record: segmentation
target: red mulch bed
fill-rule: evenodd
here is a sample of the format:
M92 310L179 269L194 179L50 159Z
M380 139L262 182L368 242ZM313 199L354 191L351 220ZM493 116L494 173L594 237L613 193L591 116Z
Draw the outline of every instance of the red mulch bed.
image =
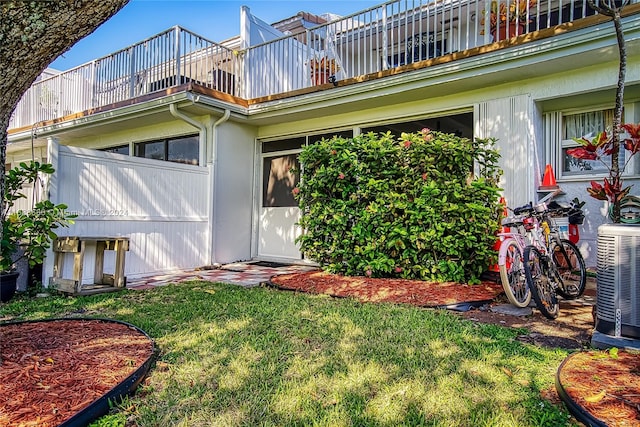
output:
M104 395L141 367L153 353L153 343L147 336L125 324L92 320L69 320L10 324L0 326L0 426L28 426L49 427L61 424Z
M47 322L22 323L0 326L0 426L56 426L73 416L109 391L141 366L153 353L153 343L137 330L121 323L86 320L70 319ZM610 357L608 353L590 351L575 353L565 361L559 373L559 380L567 394L588 413L610 426L640 426L640 355L620 351L617 358ZM424 307L448 307L466 303L493 302L503 291L500 283L488 282L472 286L455 283L437 283L398 279L374 279L362 277L346 277L317 272L275 276L270 282L278 288L304 292L328 294L339 297L354 297L361 301L403 303ZM530 316L527 324L515 324L519 327L532 327L543 321L550 334L559 333L561 329L552 329L559 321L548 321L540 316ZM486 314L486 322L509 325L504 315L493 316L490 312L475 311L473 315ZM549 393L549 401L558 402L555 393Z
M640 355L623 351L618 351L613 358L608 351L588 351L571 354L560 367L558 381L566 394L582 411L586 412L592 417L610 427L619 426L640 426Z
M477 285L469 285L450 282L442 282L438 283L403 279L379 279L363 277L348 277L317 271L280 275L271 278L271 283L278 288L319 294L325 294L337 297L352 297L361 301L403 303L424 307L440 307L453 306L465 303L479 303L492 301L500 294L504 292L501 284L493 282L483 282Z

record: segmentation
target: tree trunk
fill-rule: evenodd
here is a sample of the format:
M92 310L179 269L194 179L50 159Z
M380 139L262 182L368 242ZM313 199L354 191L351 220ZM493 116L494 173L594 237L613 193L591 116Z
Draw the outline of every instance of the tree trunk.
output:
M50 63L80 40L89 34L123 7L130 0L58 0L40 1L10 0L0 2L0 92L2 96L0 107L0 212L4 212L6 145L9 119L19 100L35 80ZM2 238L2 231L0 227L0 241Z
M619 54L619 64L618 83L616 93L616 99L614 115L614 125L613 123L614 132L612 136L615 149L612 158L612 177L618 182L620 178L619 156L620 146L620 134L622 130L622 119L624 103L624 93L626 74L626 49L623 30L621 20L620 9L614 11L613 21L616 32ZM612 220L615 223L619 223L621 219L621 200L615 200L613 205Z
M620 177L621 173L619 164L620 138L624 101L624 94L626 75L626 49L623 29L621 19L621 12L624 6L628 5L628 0L624 0L620 6L616 6L615 1L610 0L606 0L597 5L591 0L587 0L590 7L601 14L611 17L614 24L619 54L619 68L615 102L612 136L612 142L613 148L610 173L609 178L612 185L621 186ZM611 219L615 223L620 223L621 215L620 207L622 201L617 197L613 202Z

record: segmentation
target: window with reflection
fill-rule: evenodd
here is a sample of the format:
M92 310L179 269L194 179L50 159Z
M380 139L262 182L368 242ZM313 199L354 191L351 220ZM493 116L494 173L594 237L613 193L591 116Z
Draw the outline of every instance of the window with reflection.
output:
M588 160L575 158L567 154L567 150L579 146L573 139L583 137L591 138L601 131L611 132L613 125L613 119L614 113L613 109L602 110L583 112L575 114L568 114L563 116L563 130L561 154L563 176L573 176L599 174L604 174L608 172L608 166L611 161L610 155L604 158L606 164L598 160Z
M135 157L141 157L178 163L195 165L199 165L199 137L197 134L187 136L135 143Z

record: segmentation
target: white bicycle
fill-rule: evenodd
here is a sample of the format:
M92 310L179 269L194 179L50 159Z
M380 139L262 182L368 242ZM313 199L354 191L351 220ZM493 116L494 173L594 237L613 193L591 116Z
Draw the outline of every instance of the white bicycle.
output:
M527 284L524 269L523 255L524 249L529 243L524 230L524 222L527 218L510 217L503 219L502 224L505 227L509 227L510 231L498 234L502 240L499 250L498 257L498 263L501 280L505 293L510 303L515 306L522 308L528 306L531 300L531 292ZM517 208L513 211L517 215L521 213Z

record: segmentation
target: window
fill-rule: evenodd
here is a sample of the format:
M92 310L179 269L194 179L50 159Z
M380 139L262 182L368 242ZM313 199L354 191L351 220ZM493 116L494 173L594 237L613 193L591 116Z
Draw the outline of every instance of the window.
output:
M379 133L384 133L388 131L394 136L399 137L404 132L419 132L425 128L446 133L452 133L458 136L469 138L473 137L473 113L461 113L442 117L426 118L408 122L393 123L362 128L362 133L374 132Z
M119 154L125 155L129 155L129 146L127 143L126 145L122 145L113 147L109 147L104 149L102 149L102 151Z
M562 112L558 111L545 114L545 126L548 160L553 165L556 176L559 180L584 180L602 177L608 173L608 166L599 161L576 159L567 154L567 150L579 146L572 138L591 137L604 130L610 132L613 127L613 119L614 113L613 109L595 109L586 111L574 112ZM633 157L625 169L625 175L640 175L640 161ZM626 121L634 121L635 104L629 103L625 111ZM626 151L621 145L619 157L620 166L624 166ZM605 159L609 165L610 159ZM626 137L623 133L621 140Z
M293 194L293 189L298 186L300 179L300 170L301 166L298 157L299 153L306 144L314 144L323 139L330 139L335 136L346 138L353 138L353 130L339 130L326 133L296 137L266 142L262 143L262 208L283 207L297 207L298 205Z
M136 143L135 146L135 156L158 160L162 160L179 163L198 165L199 161L199 135L191 135L189 136Z
M293 189L298 185L300 177L299 173L300 165L297 154L287 154L277 155L263 156L263 194L262 203L263 207L289 207L298 206L293 194Z
M604 130L611 131L613 124L613 109L609 109L563 115L563 130L561 148L562 176L572 176L590 174L604 174L608 172L607 167L601 161L577 159L567 154L567 150L575 147L579 145L571 138L578 137L591 137ZM610 158L606 160L610 162Z

